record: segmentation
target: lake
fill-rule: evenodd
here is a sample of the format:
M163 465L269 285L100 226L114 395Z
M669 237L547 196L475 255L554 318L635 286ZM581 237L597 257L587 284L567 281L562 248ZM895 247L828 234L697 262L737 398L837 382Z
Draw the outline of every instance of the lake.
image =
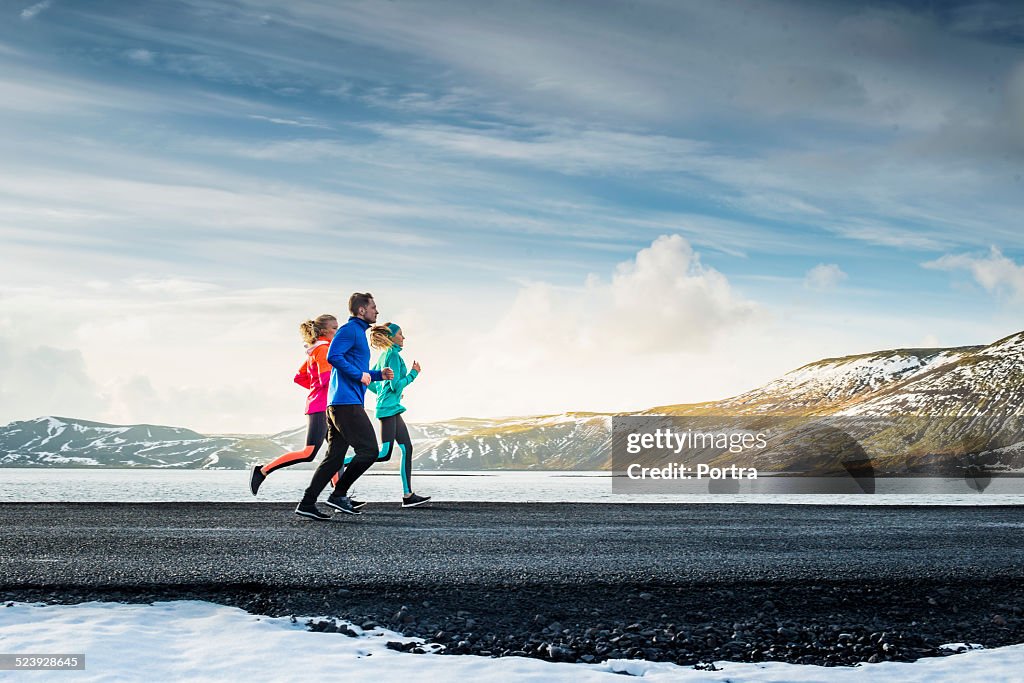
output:
M983 493L971 490L959 479L928 479L926 492L921 492L922 481L877 479L875 495L839 494L707 494L707 484L688 483L690 493L613 493L612 476L607 472L588 472L452 471L414 473L413 484L418 494L433 496L437 501L671 503L847 504L872 505L1024 505L1024 496L1019 493L1022 480L994 478ZM309 481L311 470L281 470L272 474L263 485L257 499L248 492L248 471L227 470L99 469L2 468L0 472L0 502L296 502ZM402 493L398 473L370 471L358 481L353 493L361 500L398 502ZM771 486L767 478L759 480L761 486Z

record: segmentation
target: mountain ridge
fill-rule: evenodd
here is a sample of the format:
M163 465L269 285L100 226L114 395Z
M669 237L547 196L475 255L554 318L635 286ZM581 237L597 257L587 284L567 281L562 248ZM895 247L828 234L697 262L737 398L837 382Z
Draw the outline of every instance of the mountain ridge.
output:
M1024 404L1024 332L1013 333L987 345L929 348L899 348L821 359L803 365L759 387L726 399L690 404L671 404L616 415L653 416L776 416L880 419L906 415L932 419L971 419L992 434L1007 433ZM0 426L0 467L64 466L241 469L303 446L304 427L266 435L205 435L183 428L158 425L115 425L85 420L47 416ZM612 413L572 411L556 414L494 418L462 417L439 422L409 424L419 469L532 469L577 470L609 469ZM975 435L932 433L913 442L921 453L909 449L906 457L957 456L969 441L979 448ZM1013 462L1024 461L1024 447L995 440L991 445ZM898 442L894 432L886 438Z

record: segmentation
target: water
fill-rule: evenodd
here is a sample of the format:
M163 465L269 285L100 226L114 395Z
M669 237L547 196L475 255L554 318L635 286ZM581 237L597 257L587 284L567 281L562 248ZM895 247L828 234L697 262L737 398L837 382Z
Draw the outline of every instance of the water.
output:
M612 478L608 472L472 472L416 472L413 480L416 493L433 496L438 501L541 502L748 503L898 505L1023 505L1024 495L1000 492L1000 481L996 478L984 493L973 492L956 480L948 480L948 490L960 493L885 493L903 484L879 480L879 495L836 494L832 495L766 494L755 495L661 494L613 493ZM1 468L0 473L0 502L196 502L296 502L309 481L311 470L281 470L269 476L256 499L248 492L248 471L202 470ZM354 492L360 500L399 502L402 485L396 472L369 472L358 481Z

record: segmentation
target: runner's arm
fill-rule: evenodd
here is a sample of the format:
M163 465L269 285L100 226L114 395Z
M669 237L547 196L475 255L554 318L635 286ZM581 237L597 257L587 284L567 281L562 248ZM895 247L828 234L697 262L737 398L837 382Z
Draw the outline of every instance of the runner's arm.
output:
M337 368L342 375L354 382L358 382L362 380L363 371L357 368L345 358L344 354L352 348L355 341L352 326L342 326L336 335L329 348L327 359L331 366ZM374 378L371 371L371 379L380 379L380 377Z
M310 375L308 369L308 363L304 362L292 380L297 384L307 390L311 388L312 384Z
M387 387L396 393L400 393L417 377L418 373L415 369L403 377L400 377L401 365L401 360L396 352L388 358L388 366L393 370L395 375L394 379L384 381Z

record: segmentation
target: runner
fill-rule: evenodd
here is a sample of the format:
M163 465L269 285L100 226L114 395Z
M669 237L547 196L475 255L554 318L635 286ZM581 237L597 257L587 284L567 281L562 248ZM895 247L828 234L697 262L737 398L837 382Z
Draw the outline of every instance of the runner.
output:
M347 494L353 482L376 461L379 453L376 436L363 406L366 387L370 382L393 379L395 373L390 368L370 371L369 366L370 353L365 331L377 320L378 312L372 295L368 293L353 293L349 300L350 319L338 330L328 350L327 361L332 366L327 409L329 441L327 455L313 475L311 481L295 511L299 515L319 520L328 520L330 516L320 511L316 504L317 499L333 475L345 466L335 488L326 502L328 506L347 514L361 514L353 505ZM355 456L348 465L344 465L345 455L350 445L355 449Z
M307 428L305 447L299 451L287 453L267 464L253 466L250 477L250 489L253 495L257 495L260 486L273 471L302 462L311 462L318 455L327 433L327 420L326 411L330 366L327 361L327 349L338 328L338 322L336 316L325 314L313 320L308 320L300 324L300 332L305 342L307 358L294 377L294 382L309 391L306 402Z
M412 453L413 448L408 430L402 416L406 409L400 402L404 389L418 377L421 367L417 360L413 362L411 371L407 370L406 365L400 354L405 342L403 331L397 324L389 322L383 325L376 325L371 330L370 345L383 351L374 367L378 369L390 368L394 374L394 379L371 383L368 388L377 394L376 415L381 423L381 448L378 461L390 460L396 442L401 452L400 471L403 489L402 507L416 507L429 502L430 497L419 496L412 491L411 483Z

